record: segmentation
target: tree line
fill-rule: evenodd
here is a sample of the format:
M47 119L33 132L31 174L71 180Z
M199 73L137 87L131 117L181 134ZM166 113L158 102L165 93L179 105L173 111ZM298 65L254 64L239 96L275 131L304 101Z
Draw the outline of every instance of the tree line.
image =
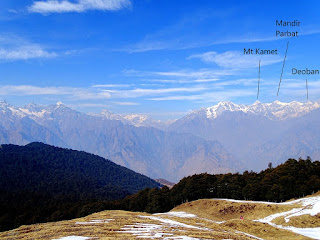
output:
M126 197L120 204L121 208L132 211L140 211L152 213L168 211L176 206L189 201L206 198L225 198L243 200L282 202L294 198L302 197L311 194L320 190L320 161L314 161L313 163L309 157L305 160L301 159L298 160L290 159L275 168L270 164L268 168L258 173L251 171L246 171L242 174L238 173L219 174L213 175L205 173L191 176L184 178L171 189L164 187L160 189L145 189L133 195Z
M69 194L67 190L52 192L30 191L26 188L15 191L10 191L7 189L0 189L0 227L2 231L18 227L23 224L29 224L52 221L71 219L85 216L92 213L107 210L119 210L136 211L152 213L169 211L176 206L189 201L206 198L227 198L245 200L268 201L279 202L301 197L316 192L320 190L320 162L307 158L306 160L300 159L299 160L291 159L273 169L272 165L259 173L246 171L244 173L212 174L203 173L184 178L170 190L167 186L146 188L131 195L124 196L125 192L119 192L118 188L106 187L106 193L89 194L86 198L83 194L77 195L77 191ZM117 196L122 199L114 200L110 197L105 197L107 192L112 196ZM95 191L103 191L102 187ZM82 190L88 191L88 187ZM65 185L61 185L62 190ZM50 191L55 190L51 187Z

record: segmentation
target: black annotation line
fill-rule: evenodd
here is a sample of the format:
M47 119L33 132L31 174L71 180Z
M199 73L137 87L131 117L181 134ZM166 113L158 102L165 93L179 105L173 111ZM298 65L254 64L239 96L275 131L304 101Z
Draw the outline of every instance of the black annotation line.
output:
M308 97L308 82L306 78L306 90L307 96L307 100L309 100Z
M278 88L277 97L279 95L280 85L282 80L283 72L285 64L287 53L289 44L289 40L287 43L287 46L284 59L281 73L279 84Z
M260 78L260 72L261 60L259 60L259 70L258 83L258 88L257 97L257 101L259 98L259 92Z

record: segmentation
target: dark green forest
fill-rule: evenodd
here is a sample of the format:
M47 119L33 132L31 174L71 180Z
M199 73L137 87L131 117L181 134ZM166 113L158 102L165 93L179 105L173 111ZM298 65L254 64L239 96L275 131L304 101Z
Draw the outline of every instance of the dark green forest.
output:
M55 147L41 143L32 143L25 146L9 145L0 145L0 220L1 230L7 229L25 224L69 218L76 216L81 210L77 209L76 212L72 209L78 204L82 205L88 202L92 202L121 199L142 189L148 188L156 188L161 185L151 179L96 155L83 152Z
M22 147L11 145L2 145L0 152L0 201L1 205L0 214L0 223L2 231L14 228L24 224L28 224L69 219L85 216L91 213L106 210L118 210L139 211L152 213L159 212L165 212L184 202L205 198L225 198L255 200L279 202L311 194L320 190L320 161L313 161L309 158L296 160L290 159L275 168L270 164L267 169L258 173L252 172L221 174L212 175L206 173L185 177L171 189L165 186L161 188L151 179L115 164L109 161L91 154L49 146L44 144L34 143Z
M290 159L275 168L270 165L267 169L259 173L246 171L242 174L236 173L221 174L213 175L205 173L183 178L182 180L171 189L164 187L160 189L145 189L133 195L126 197L121 203L122 209L133 211L139 211L152 213L168 211L178 205L190 201L207 198L223 198L243 200L282 202L293 198L297 198L312 194L320 190L320 161L314 161L313 163L309 157L307 160L299 159L300 160Z

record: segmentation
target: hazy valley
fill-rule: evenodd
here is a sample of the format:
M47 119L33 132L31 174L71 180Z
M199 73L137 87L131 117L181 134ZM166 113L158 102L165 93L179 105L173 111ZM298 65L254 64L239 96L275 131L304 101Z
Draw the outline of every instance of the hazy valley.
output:
M222 102L212 107L194 111L182 118L174 121L164 122L153 120L143 115L120 115L104 112L100 114L86 114L75 111L59 102L55 105L45 106L30 104L24 107L14 107L3 101L0 106L0 143L25 144L36 141L77 150L81 150L96 154L109 159L121 165L153 178L162 178L176 182L185 176L201 172L217 173L233 172L247 170L260 170L265 168L270 161L276 166L289 158L305 158L309 156L313 159L320 159L320 128L318 120L320 116L319 103L315 102L301 103L296 102L288 103L275 102L267 104L257 102L252 105L240 105L229 102Z

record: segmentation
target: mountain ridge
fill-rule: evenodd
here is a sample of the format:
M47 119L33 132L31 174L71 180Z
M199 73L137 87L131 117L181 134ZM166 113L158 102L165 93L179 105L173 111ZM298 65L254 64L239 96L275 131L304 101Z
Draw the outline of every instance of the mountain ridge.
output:
M287 103L276 100L276 101L269 103L262 103L258 101L250 105L238 104L233 103L229 101L221 102L213 106L205 108L194 110L185 117L192 117L192 115L197 114L204 111L208 119L215 119L223 113L227 111L234 112L241 112L248 113L265 116L273 120L285 120L295 118L306 114L310 112L315 109L320 108L320 101L303 103L294 101Z
M7 104L3 104L0 114L0 138L2 132L2 143L25 144L32 141L40 141L61 147L66 147L78 150L86 151L110 159L116 163L153 178L165 178L171 181L177 181L186 175L195 173L193 164L197 164L197 171L205 171L207 168L211 173L226 172L234 171L233 167L239 164L230 161L230 155L218 141L208 141L198 137L193 136L188 133L175 133L164 131L151 127L136 127L132 125L125 124L118 120L110 120L103 117L89 115L75 111L60 103L55 105L43 106L33 104L20 108L12 106ZM20 127L10 127L10 139L6 133L9 125L16 122L19 123ZM38 131L26 131L30 128L29 124L35 129L42 128L43 135ZM30 123L24 125L23 120Z
M104 110L100 113L81 113L89 116L102 117L111 120L118 120L125 124L133 125L137 127L143 126L146 127L154 127L162 130L174 123L176 121L186 117L190 117L195 114L202 112L206 113L207 118L214 119L221 115L222 113L227 111L234 112L242 112L265 116L273 120L285 120L295 118L309 113L313 110L320 108L320 101L315 101L313 102L309 101L304 103L295 101L289 102L281 102L277 100L269 103L262 103L257 101L250 105L238 104L228 101L222 101L213 106L197 109L190 112L190 113L179 119L163 121L153 119L146 114L116 114L108 110ZM20 107L16 107L7 103L6 101L0 101L0 108L8 107L14 113L21 116L28 116L34 118L40 118L58 108L71 109L60 101L55 104L46 106L33 103Z
M121 165L154 178L164 178L174 182L185 176L206 171L213 173L220 173L249 170L261 170L271 161L274 165L281 163L284 159L310 156L314 159L320 159L320 151L317 145L320 140L316 134L320 128L316 120L320 115L319 102L310 102L302 103L296 102L284 103L275 100L272 104L256 102L251 105L235 104L231 102L222 102L211 107L196 110L181 118L165 126L156 125L161 121L152 121L147 116L134 115L122 116L106 112L104 116L100 114L87 114L76 111L61 103L45 106L32 103L22 107L16 107L4 102L0 102L0 143L25 144L34 141L38 141L59 146L82 150L108 158ZM304 139L299 138L304 135Z

